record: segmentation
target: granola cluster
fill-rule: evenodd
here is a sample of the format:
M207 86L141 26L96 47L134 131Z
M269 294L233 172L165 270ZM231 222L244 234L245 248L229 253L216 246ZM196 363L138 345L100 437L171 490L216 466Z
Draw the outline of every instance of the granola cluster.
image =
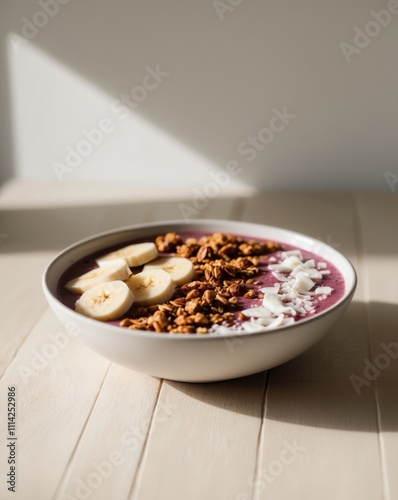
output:
M261 242L223 233L216 233L197 238L189 237L184 240L181 236L175 233L156 236L155 243L159 252L188 258L193 262L195 270L195 280L177 288L172 299L164 303L146 307L133 307L130 317L122 320L119 325L129 328L159 332L195 334L206 334L216 325L232 326L239 316L240 298L253 299L263 297L255 288L261 283L256 279L260 272L259 266L266 261L269 254L281 249L280 245L271 241Z

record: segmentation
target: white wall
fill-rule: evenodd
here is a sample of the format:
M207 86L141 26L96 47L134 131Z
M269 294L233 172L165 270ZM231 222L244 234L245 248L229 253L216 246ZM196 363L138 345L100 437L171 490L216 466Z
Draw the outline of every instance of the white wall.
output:
M1 30L3 34L0 89L2 129L2 178L13 174L25 179L129 183L141 186L189 187L209 182L210 173L224 168L233 159L242 169L234 178L235 185L251 185L267 189L329 189L334 188L387 189L386 172L398 174L398 65L398 0L281 1L277 0L157 0L83 0L22 0L17 3L7 0L2 3ZM84 133L98 128L100 121L108 131L87 156L67 163L66 148L87 147ZM136 92L132 101L134 109L124 110L115 101L134 88ZM271 123L277 132L263 130L256 149L245 144ZM372 38L354 40L356 27L371 33ZM393 12L376 21L371 12L389 9ZM352 44L351 55L344 56L341 42ZM155 78L149 74L157 68L164 74ZM274 118L285 109L289 119Z

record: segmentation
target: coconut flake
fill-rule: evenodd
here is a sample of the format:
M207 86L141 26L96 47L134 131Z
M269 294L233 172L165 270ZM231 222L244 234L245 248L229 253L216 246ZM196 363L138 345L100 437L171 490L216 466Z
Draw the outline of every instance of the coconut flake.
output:
M289 257L288 257L282 262L282 266L284 266L289 269L289 272L298 266L299 266L303 264L301 260L297 258L298 257L293 255Z
M275 318L271 317L267 318L263 318L259 317L260 318L252 318L252 323L257 324L262 326L267 327L273 322Z
M322 279L322 274L317 269L313 268L308 268L304 265L299 265L301 266L298 266L292 271L291 276L295 277L300 273L305 273L309 278L314 279Z
M243 314L248 317L252 317L257 318L262 317L264 318L271 317L271 313L269 309L263 306L257 306L259 307L254 307L243 310L242 313Z
M289 318L284 318L282 325L284 326L288 326L294 323L295 323L295 321L293 317L287 317Z
M303 289L308 292L315 284L315 282L304 272L299 272L296 276L295 280L292 287L296 290L299 289Z
M293 256L297 257L299 260L303 261L303 256L301 251L299 250L290 250L288 251L284 251L281 253L281 257L284 259L288 257Z
M305 262L300 250L293 250L280 253L280 260L272 256L268 262L268 269L279 282L261 289L264 294L262 305L249 308L241 312L248 318L248 321L243 321L236 331L247 333L268 330L295 323L295 317L311 315L316 313L315 304L327 298L333 290L330 286L319 286L313 291L317 284L314 280L322 280L324 275L331 274L326 262L318 262L313 257ZM225 333L232 331L225 328Z
M274 283L276 284L272 287L265 287L260 289L261 292L266 293L278 293L279 290L281 285L279 284L281 283Z
M242 328L243 326L244 331L248 332L252 332L263 331L264 329L264 327L263 326L250 321L243 323Z
M315 294L330 295L332 292L333 290L334 289L328 286L320 286L316 288L314 292Z
M271 294L265 294L263 301L263 305L271 311L271 313L278 314L285 313L289 315L296 315L296 311L292 307L286 306L282 303L281 298L276 294L269 293Z
M312 312L314 311L314 307L313 306L311 303L307 303L305 304L304 305L304 309L308 312Z
M266 328L266 329L270 329L275 328L282 325L284 319L284 315L282 314L281 314L270 323L268 325Z
M287 273L291 271L291 268L283 265L281 264L272 264L268 266L268 269L272 271L275 271L283 273Z
M277 272L273 272L272 275L277 279L280 281L289 281L289 279L285 274Z

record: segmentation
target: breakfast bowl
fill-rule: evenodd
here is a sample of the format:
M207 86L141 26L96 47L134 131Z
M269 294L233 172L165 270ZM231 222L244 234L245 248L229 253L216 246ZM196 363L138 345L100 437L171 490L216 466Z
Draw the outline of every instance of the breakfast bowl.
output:
M356 286L356 273L348 259L340 252L321 241L287 229L245 222L214 220L198 220L187 222L178 220L137 225L115 229L82 240L68 247L54 258L45 269L42 281L44 293L50 307L66 329L73 333L90 348L111 361L137 371L153 376L177 381L194 382L209 382L241 377L266 370L286 362L303 353L325 336L340 318L352 299ZM254 268L251 263L262 265L261 279L272 279L272 283L265 284L254 275L236 281L245 293L236 299L227 292L226 297L236 311L225 315L231 322L225 323L217 312L221 304L211 305L216 324L207 328L189 326L187 331L182 327L163 329L139 328L140 324L149 325L148 317L143 320L128 319L128 313L124 314L122 322L100 320L80 312L76 306L79 295L70 303L64 298L69 295L61 287L71 269L80 272L88 262L101 262L98 257L110 255L109 251L144 242L152 242L169 234L186 236L188 242L206 240L207 235L231 235L232 248L229 243L218 252L226 257L226 271L231 270L230 262L237 262L227 255L227 249L238 247L251 258L249 271ZM260 253L258 241L263 242L261 248L271 248L270 242L275 242L276 251L265 256L250 257L251 248ZM200 287L200 279L196 276L189 284L175 286L175 290ZM197 272L206 272L206 251L201 251L202 260L196 266ZM184 300L176 309L188 317ZM205 313L197 317L208 326L209 321ZM143 271L137 267L132 270L133 278ZM211 284L215 291L207 294L215 298L218 288ZM175 247L186 252L186 244ZM232 276L230 281L224 279L223 283L235 284ZM320 277L328 279L326 283L321 283ZM191 292L191 296L198 296L200 292ZM187 253L188 258L193 261L192 254ZM210 245L206 244L207 250L212 251ZM167 305L161 309L167 312ZM253 283L258 285L255 291Z

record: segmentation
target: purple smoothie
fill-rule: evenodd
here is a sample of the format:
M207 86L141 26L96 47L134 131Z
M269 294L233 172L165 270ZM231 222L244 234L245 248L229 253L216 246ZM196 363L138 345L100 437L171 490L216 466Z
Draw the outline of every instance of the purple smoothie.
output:
M258 275L253 278L261 284L247 286L258 292L265 287L271 287L280 282L273 272L268 269L270 261L278 263L283 260L282 255L285 251L300 250L303 257L303 262L314 259L316 268L319 262L325 263L326 270L331 273L323 275L322 279L313 279L315 285L312 290L319 286L332 288L333 290L330 294L326 295L315 296L313 302L313 311L294 316L295 322L322 312L338 302L344 294L345 287L344 278L338 269L331 263L311 252L286 244L281 244L283 249L268 254L266 258L260 260ZM67 282L97 267L96 259L110 252L131 244L155 240L157 235L141 239L129 240L121 244L107 248L89 255L73 264L63 273L58 284L57 293L59 300L68 307L74 310L75 304L80 295L69 292L64 286ZM262 298L246 298L238 297L239 302L234 311L237 319L236 324L241 325L242 321L237 318L241 311L262 305ZM187 232L179 232L184 241L188 238L194 238L198 239L208 234L203 232ZM108 322L117 326L124 317L129 317L129 312L117 321ZM243 235L236 235L246 240L254 239ZM133 275L143 268L132 268ZM254 238L259 242L266 242L268 239ZM159 253L159 256L166 256L171 254Z

